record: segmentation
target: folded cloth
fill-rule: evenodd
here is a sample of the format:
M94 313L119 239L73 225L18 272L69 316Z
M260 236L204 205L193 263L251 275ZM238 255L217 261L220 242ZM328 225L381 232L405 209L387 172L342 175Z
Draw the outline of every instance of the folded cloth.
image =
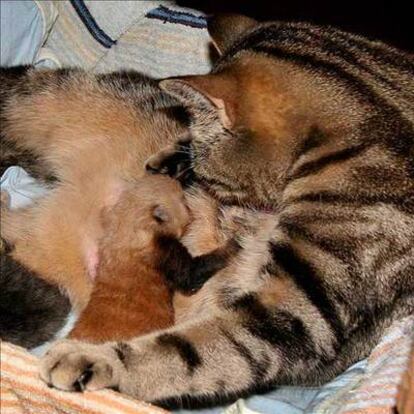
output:
M0 382L0 388L1 414L167 414L165 410L127 397L118 393L108 390L97 391L93 392L75 393L65 392L50 388L39 378L38 369L38 359L30 354L22 348L0 341Z
M400 385L398 394L397 399L397 405L398 413L402 414L405 413L414 413L414 344L413 344L411 352L410 362L406 370L402 381Z
M374 349L369 356L365 374L356 385L355 388L343 395L336 396L328 402L327 407L331 406L330 410L322 412L349 414L392 414L397 404L398 389L401 382L406 371L410 369L409 359L414 339L414 316L410 316L394 323L387 331L379 344Z
M0 17L1 21L0 28L0 66L12 66L22 64L29 64L33 62L43 42L43 21L41 13L33 1L15 0L0 0Z
M0 187L2 191L6 191L9 195L10 199L10 208L18 208L28 206L37 198L47 193L47 186L38 182L23 169L17 166L13 166L8 168L0 178Z
M312 412L324 414L394 414L397 401L398 389L406 372L411 369L409 362L410 353L414 345L414 314L401 320L394 322L384 335L379 343L373 350L368 358L364 374L349 387L339 389L323 401L315 406ZM410 377L413 378L413 372Z
M35 64L59 67L76 66L99 72L107 72L116 70L133 69L156 78L206 73L211 69L210 51L210 40L207 30L206 18L202 13L175 5L173 1L152 0L148 1L112 0L73 0L69 1L51 0L43 0L36 3L49 22L52 9L58 16L48 37L37 57Z

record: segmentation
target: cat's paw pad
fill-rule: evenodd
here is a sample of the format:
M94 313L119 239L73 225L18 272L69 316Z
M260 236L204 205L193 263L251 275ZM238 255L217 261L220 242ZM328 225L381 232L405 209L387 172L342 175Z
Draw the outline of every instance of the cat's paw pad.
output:
M54 346L45 356L41 361L40 374L41 378L50 386L67 391L73 391L96 390L104 388L112 388L118 386L118 362L114 356L112 350L104 345L102 346L86 344L76 341L61 341Z

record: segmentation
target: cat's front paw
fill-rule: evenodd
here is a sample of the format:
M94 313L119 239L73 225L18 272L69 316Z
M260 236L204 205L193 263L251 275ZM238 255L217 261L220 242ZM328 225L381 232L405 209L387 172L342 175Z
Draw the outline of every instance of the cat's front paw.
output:
M122 364L111 346L107 345L95 345L74 341L65 340L59 342L50 349L41 361L40 372L40 378L49 385L62 390L71 391L97 390L104 388L117 388L119 383L120 373L122 369Z

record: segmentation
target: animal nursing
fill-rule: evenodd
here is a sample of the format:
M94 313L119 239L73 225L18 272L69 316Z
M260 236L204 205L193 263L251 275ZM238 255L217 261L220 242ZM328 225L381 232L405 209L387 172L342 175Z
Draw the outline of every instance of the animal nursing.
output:
M160 92L189 114L190 122L161 148L146 152L147 170L189 178L184 196L192 218L179 244L173 247L181 260L165 260L174 292L174 327L126 340L93 344L70 340L57 343L42 361L41 378L56 388L69 391L114 388L134 397L169 407L214 405L282 385L319 385L334 378L352 364L367 356L391 322L414 312L414 56L387 45L332 28L302 23L273 22L260 24L247 17L226 15L209 20L209 31L220 56L210 74L160 81ZM39 139L31 141L21 133L25 116L16 116L19 98L31 106L37 93L20 95L18 89L10 88L14 98L6 105L7 139L33 151L47 166L51 159L43 155L50 149ZM111 123L111 128L123 131L122 123ZM61 165L52 169L58 178Z

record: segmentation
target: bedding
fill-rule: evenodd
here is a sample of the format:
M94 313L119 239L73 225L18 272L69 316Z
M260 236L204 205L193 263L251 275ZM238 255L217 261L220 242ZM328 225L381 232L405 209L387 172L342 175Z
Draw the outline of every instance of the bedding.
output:
M30 64L34 60L43 40L43 21L41 13L33 1L24 1L2 0L0 3L0 29L0 66L10 66L20 64Z
M58 16L48 37L36 58L35 63L57 67L78 66L100 72L105 72L123 69L134 69L156 78L207 73L210 69L210 59L209 36L207 32L205 16L193 10L177 7L173 1L131 1L105 0L104 2L92 0L74 0L70 1L50 0L37 1L39 8L45 16L50 16L53 9Z
M159 408L142 402L133 400L127 397L109 390L79 394L64 392L49 388L38 376L38 359L21 348L8 343L0 342L0 357L1 373L0 396L1 414L162 414L167 412Z

